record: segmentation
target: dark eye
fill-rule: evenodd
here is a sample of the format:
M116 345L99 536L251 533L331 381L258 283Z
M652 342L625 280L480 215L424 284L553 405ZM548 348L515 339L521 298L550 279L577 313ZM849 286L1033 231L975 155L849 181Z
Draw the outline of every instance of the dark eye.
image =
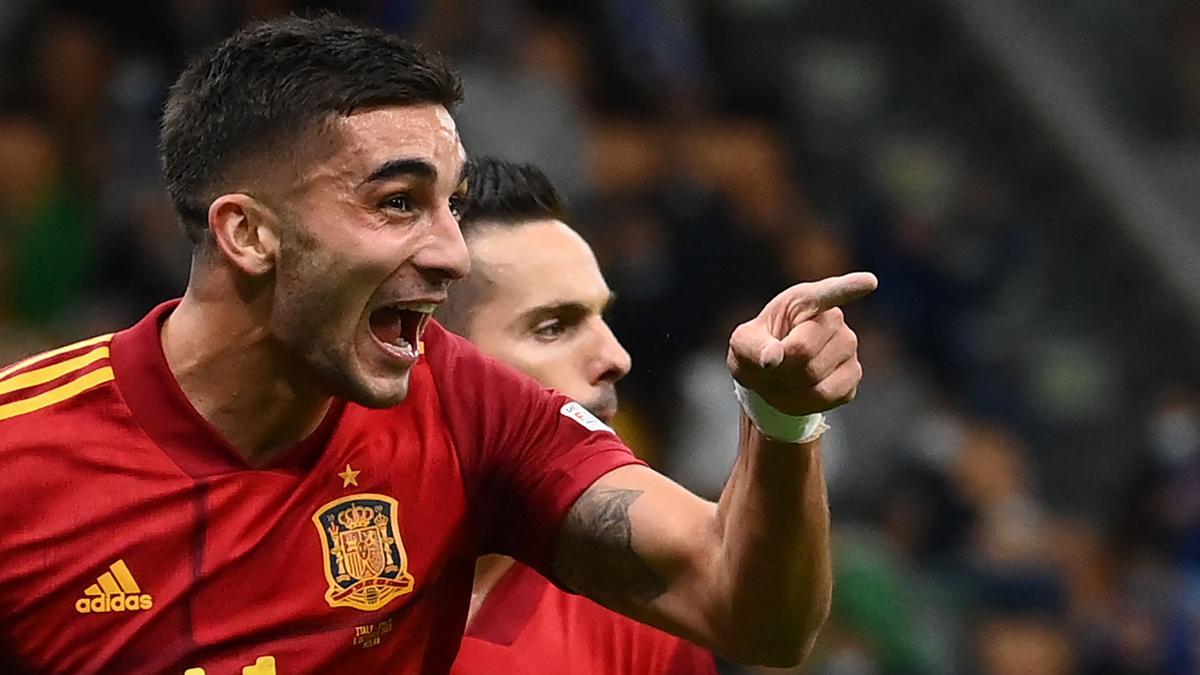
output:
M465 197L461 195L454 195L449 200L449 206L453 215L456 220L461 220L465 211L466 203Z
M384 202L382 207L398 211L406 212L410 211L410 203L408 195L404 194L398 194L387 198Z
M569 327L566 322L558 319L550 319L535 326L533 330L533 335L538 339L545 342L550 342L559 338L566 333Z

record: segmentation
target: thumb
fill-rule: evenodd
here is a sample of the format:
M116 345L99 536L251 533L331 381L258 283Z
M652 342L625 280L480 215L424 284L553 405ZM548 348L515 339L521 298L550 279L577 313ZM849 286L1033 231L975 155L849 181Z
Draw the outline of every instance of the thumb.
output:
M784 357L784 348L782 342L773 336L768 329L765 322L760 319L754 319L737 327L732 334L730 340L730 353L737 363L749 365L760 368L772 368L780 364Z

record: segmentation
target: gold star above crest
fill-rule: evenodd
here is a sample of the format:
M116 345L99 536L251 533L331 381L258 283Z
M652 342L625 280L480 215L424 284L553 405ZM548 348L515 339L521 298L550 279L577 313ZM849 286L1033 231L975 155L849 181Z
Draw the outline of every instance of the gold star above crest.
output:
M361 471L355 470L348 464L347 464L344 471L336 475L343 479L343 487L357 486L358 484L357 478Z

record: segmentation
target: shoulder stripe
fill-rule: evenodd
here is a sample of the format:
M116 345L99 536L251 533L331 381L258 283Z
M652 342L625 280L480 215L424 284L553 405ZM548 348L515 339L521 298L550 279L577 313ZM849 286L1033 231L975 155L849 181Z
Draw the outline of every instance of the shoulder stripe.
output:
M0 378L0 395L50 382L63 376L81 369L109 356L109 346L100 346L80 356L49 366L24 372L11 377L7 380Z
M0 372L0 380L17 371L61 354L80 349L90 346L110 341L114 334L110 333L62 347L51 351L35 355L16 363Z
M31 413L69 399L83 392L113 380L115 376L111 367L106 366L90 372L68 383L28 399L6 404L0 406L0 421Z

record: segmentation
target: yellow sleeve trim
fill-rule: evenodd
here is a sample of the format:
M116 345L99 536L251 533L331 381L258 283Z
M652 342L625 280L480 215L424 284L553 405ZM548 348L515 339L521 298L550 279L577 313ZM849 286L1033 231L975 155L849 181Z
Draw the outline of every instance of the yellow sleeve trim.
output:
M7 368L0 372L0 381L12 373L58 355L86 347L110 341L114 334L110 333L62 347L54 350L33 356L17 363Z
M0 406L0 421L31 413L62 402L88 390L113 380L114 376L112 368L107 366L86 374L68 383L28 399L6 404Z
M80 356L46 367L21 373L6 380L0 378L0 395L50 382L72 372L80 370L92 364L109 356L109 347L101 346Z

